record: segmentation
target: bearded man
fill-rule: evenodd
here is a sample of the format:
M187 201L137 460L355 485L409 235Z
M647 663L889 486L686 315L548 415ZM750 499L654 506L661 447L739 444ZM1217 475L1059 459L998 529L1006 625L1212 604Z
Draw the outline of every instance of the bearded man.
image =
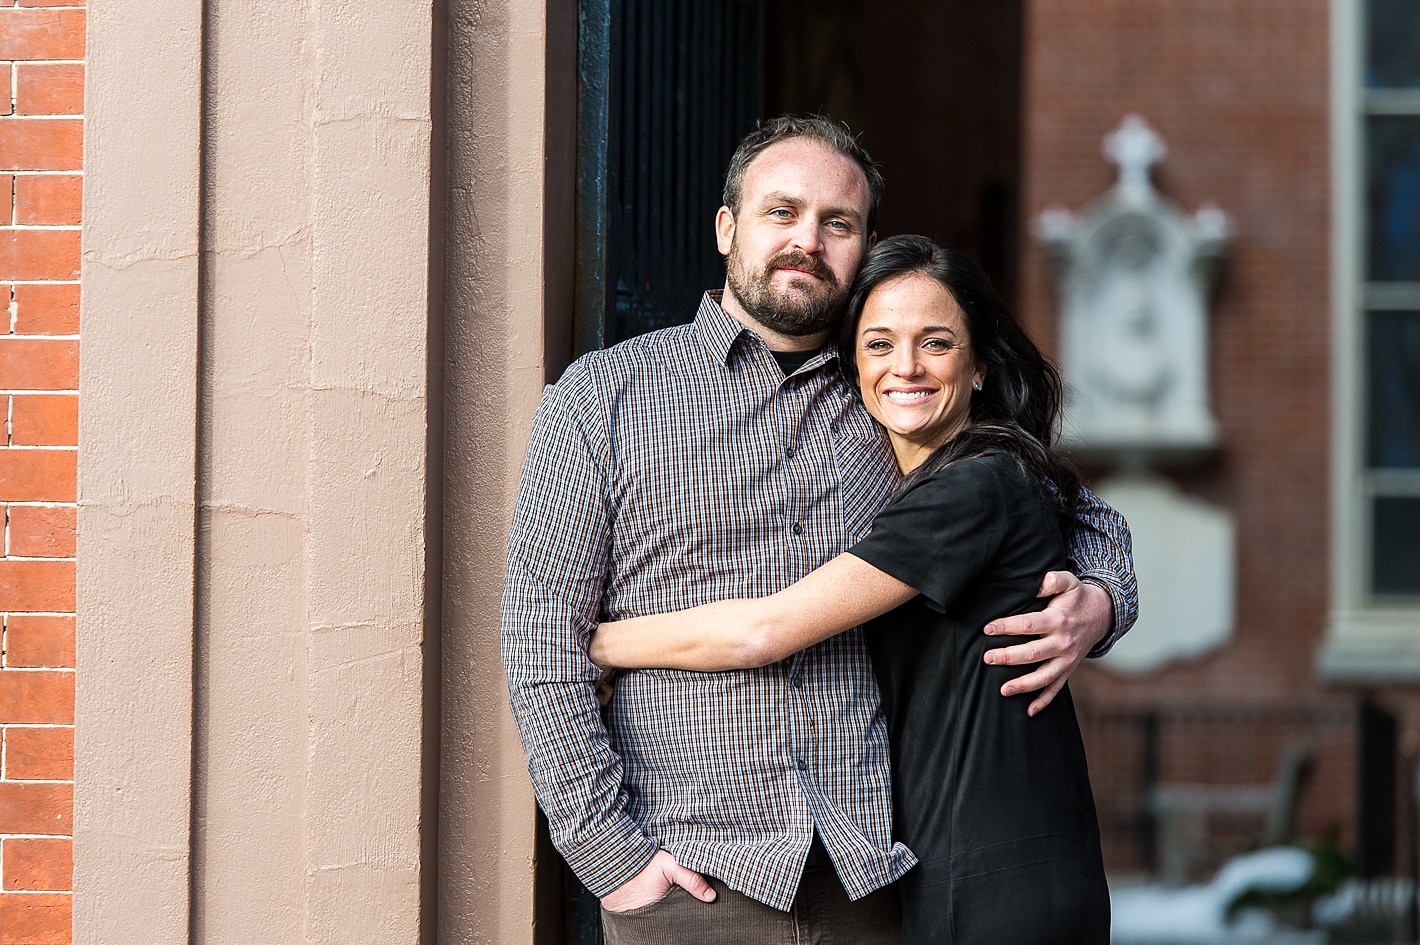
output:
M763 669L716 673L653 670L624 673L605 712L595 696L600 670L586 657L586 642L598 622L777 592L862 538L899 478L891 448L839 373L831 335L873 236L882 182L872 161L847 129L825 119L788 116L764 123L743 141L731 161L715 228L727 271L724 290L706 293L692 323L643 335L579 359L546 391L537 414L509 542L501 646L514 715L553 841L587 889L600 897L607 940L619 943L768 943L831 940L896 944L898 907L889 885L917 862L910 850L893 841L887 740L877 689L859 630L850 631ZM1083 495L1081 522L1070 542L1079 575L1052 574L1047 583L1065 589L1044 612L994 622L994 632L1032 634L1032 641L994 652L1003 663L1035 665L1004 694L1040 690L1037 707L1049 701L1091 648L1100 653L1132 624L1137 607L1127 528L1109 507Z

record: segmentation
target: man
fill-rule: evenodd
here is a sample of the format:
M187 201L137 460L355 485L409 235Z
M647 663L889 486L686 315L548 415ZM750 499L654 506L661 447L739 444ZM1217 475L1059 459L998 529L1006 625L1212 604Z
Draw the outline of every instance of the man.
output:
M888 886L916 863L911 851L892 841L888 751L876 688L858 631L851 631L762 670L706 674L646 670L622 675L604 716L593 691L600 673L584 654L587 637L600 621L779 591L866 534L898 476L886 441L838 374L830 333L872 239L882 178L849 132L827 120L784 117L761 125L732 157L715 232L728 270L723 294L706 293L693 324L652 333L580 359L545 393L535 423L510 539L501 651L533 783L558 848L586 886L602 900L604 928L611 943L816 941L816 930L831 929L842 941L896 943L895 903ZM1052 574L1042 592L1063 591L1045 612L994 622L991 631L1039 635L1030 642L993 653L998 662L1040 665L1007 687L1011 693L1042 690L1032 707L1046 704L1093 645L1108 645L1131 624L1136 607L1126 529L1114 513L1093 500L1070 546L1085 583Z

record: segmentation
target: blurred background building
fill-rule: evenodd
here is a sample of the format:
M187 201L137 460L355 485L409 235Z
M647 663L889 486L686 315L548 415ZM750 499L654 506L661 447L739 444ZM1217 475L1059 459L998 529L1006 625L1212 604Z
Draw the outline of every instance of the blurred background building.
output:
M1094 483L1135 521L1144 616L1112 656L1083 668L1072 683L1087 739L1112 876L1204 880L1228 855L1279 840L1300 840L1366 877L1411 875L1417 858L1413 776L1420 751L1420 8L1411 0L580 0L407 0L367 5L154 0L136 6L22 1L0 7L0 51L13 85L0 139L12 199L3 272L11 312L0 369L10 417L0 472L8 534L0 580L6 640L0 674L0 942L589 942L584 901L542 838L507 709L495 640L503 536L539 388L582 351L689 318L699 293L724 279L711 231L727 156L760 115L822 111L858 130L888 179L878 234L920 232L971 253L1072 376L1071 449ZM1098 348L1069 342L1076 318Z

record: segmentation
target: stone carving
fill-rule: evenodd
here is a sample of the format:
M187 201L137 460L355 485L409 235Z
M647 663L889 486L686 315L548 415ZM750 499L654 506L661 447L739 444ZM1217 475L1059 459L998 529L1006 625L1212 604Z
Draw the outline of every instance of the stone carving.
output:
M1216 446L1216 426L1208 402L1207 337L1207 301L1216 262L1228 242L1230 227L1224 213L1209 204L1188 218L1163 200L1150 183L1150 168L1165 156L1164 143L1139 116L1130 115L1104 141L1104 152L1119 168L1118 184L1079 216L1061 208L1047 209L1038 219L1038 234L1058 272L1062 308L1063 364L1069 387L1064 442L1075 450L1108 453L1192 452Z
M1173 660L1201 657L1227 642L1234 624L1235 532L1232 515L1184 493L1149 467L1159 462L1208 454L1217 449L1218 435L1208 396L1208 300L1217 263L1229 240L1230 224L1222 211L1210 205L1188 217L1163 200L1151 184L1150 169L1166 155L1164 143L1139 116L1129 116L1104 139L1104 154L1120 168L1117 184L1078 216L1062 209L1048 209L1038 218L1038 231L1059 279L1063 365L1068 394L1062 443L1074 453L1117 468L1095 490L1127 517L1133 534L1141 613L1138 623L1105 661L1106 667L1127 672L1150 672Z

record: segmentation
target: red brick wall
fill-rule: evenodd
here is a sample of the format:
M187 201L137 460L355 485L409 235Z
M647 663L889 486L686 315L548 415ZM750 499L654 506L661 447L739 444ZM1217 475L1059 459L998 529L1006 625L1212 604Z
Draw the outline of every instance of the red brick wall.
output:
M1090 687L1099 697L1287 702L1319 693L1314 664L1326 621L1329 553L1330 371L1329 65L1328 0L1192 0L1176 3L1129 0L1037 0L1029 5L1026 34L1025 211L1032 217L1051 202L1076 210L1114 184L1114 167L1101 155L1101 138L1129 112L1140 113L1165 140L1169 155L1155 173L1156 186L1188 212L1211 200L1228 212L1238 228L1212 318L1212 398L1221 427L1222 449L1216 463L1175 477L1187 490L1232 511L1238 536L1236 635L1222 654L1145 680ZM1047 338L1054 337L1054 299L1039 250L1025 248L1023 310Z
M78 357L78 296L85 11L80 0L0 0L0 191L7 207L0 228L0 294L6 309L0 316L0 397L5 409L5 439L0 452L0 503L4 510L4 542L0 568L0 617L3 621L3 659L0 669L0 945L71 942L71 834L74 682L75 532Z
M1071 685L1083 710L1161 705L1350 706L1361 694L1354 688L1328 686L1317 677L1317 656L1326 634L1330 557L1331 367L1330 246L1330 69L1328 0L1033 0L1026 5L1023 206L1028 223L1049 203L1077 210L1114 184L1115 168L1101 155L1101 138L1130 112L1140 113L1165 140L1169 154L1154 174L1158 189L1188 212L1212 200L1228 213L1238 229L1211 317L1211 394L1223 437L1219 457L1200 468L1170 473L1182 488L1231 512L1238 533L1236 630L1228 645L1203 659L1138 676L1115 675L1105 664L1086 666ZM1353 742L1328 730L1298 736L1328 747L1304 802L1301 827L1315 835L1335 823L1347 834L1355 825ZM1022 251L1022 310L1044 339L1055 338L1055 299L1039 249L1027 244ZM1254 743L1257 761L1163 773L1190 781L1266 779L1283 745ZM1402 751L1416 752L1420 701L1413 686L1374 690L1381 702L1411 721Z

